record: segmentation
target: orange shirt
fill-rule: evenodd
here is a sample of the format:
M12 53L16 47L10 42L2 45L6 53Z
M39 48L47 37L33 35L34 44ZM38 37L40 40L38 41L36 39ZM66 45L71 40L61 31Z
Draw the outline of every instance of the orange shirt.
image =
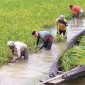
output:
M79 13L82 9L81 7L77 6L73 6L72 9L73 14L75 12Z

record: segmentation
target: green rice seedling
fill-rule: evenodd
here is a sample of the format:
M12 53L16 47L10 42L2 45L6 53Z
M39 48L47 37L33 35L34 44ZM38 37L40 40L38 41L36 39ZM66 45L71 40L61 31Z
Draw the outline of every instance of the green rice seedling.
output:
M39 52L39 47L38 46L34 46L33 49L33 51L31 52L35 53Z
M57 42L61 42L62 40L62 36L58 34L56 36L56 40Z
M63 36L58 34L54 36L54 41L57 42L65 42L66 40L67 39Z
M82 37L79 44L81 46L85 46L85 36L82 36Z
M62 66L63 66L65 71L69 70L75 67L76 66L80 65L84 65L85 63L85 62L79 63L84 60L82 59L85 59L85 49L84 48L79 46L76 46L68 50L63 54L62 61ZM67 67L68 67L68 68L67 69Z

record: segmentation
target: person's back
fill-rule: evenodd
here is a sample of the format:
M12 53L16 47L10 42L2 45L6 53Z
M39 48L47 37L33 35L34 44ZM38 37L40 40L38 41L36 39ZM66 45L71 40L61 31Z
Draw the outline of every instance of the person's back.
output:
M10 62L14 62L19 59L23 56L26 61L28 58L28 49L27 45L21 42L17 41L8 41L7 45L8 45L11 50L12 54L12 60L10 60ZM15 53L16 56L14 56Z
M27 48L27 45L21 42L17 41L15 43L14 41L15 49L22 51L21 52L26 48Z
M73 6L72 9L74 11L79 12L83 9L81 7L77 6Z
M41 38L44 40L45 40L45 37L48 36L52 37L53 39L53 36L50 32L46 31L40 31L39 33Z

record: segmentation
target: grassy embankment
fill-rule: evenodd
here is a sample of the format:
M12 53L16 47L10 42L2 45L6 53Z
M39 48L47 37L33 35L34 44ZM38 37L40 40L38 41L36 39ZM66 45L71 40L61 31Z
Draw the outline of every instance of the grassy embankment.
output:
M62 61L62 66L63 66L65 71L71 70L71 69L76 67L79 66L85 65L85 36L82 36L81 40L80 41L79 45L77 45L72 48L68 50L63 54Z
M0 0L0 31L1 29L0 34L0 65L4 64L8 62L11 55L10 52L9 48L7 47L7 43L9 40L20 41L26 43L28 46L30 51L31 51L35 42L35 40L31 34L32 31L35 30L40 31L38 30L43 30L43 28L48 27L50 28L51 27L55 25L55 20L60 14L64 14L66 17L66 19L70 19L71 17L71 12L69 8L69 5L72 4L78 5L85 9L85 5L84 2L83 4L84 0Z

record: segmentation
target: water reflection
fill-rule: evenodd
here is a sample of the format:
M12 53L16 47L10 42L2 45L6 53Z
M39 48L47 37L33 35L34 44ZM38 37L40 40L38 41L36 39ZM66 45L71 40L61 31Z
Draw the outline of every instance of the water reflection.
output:
M70 24L68 24L67 31L67 41L71 40L73 37L81 31L83 31L85 28L85 19L80 20L78 25L76 25L74 24L74 20L73 19L67 22Z

